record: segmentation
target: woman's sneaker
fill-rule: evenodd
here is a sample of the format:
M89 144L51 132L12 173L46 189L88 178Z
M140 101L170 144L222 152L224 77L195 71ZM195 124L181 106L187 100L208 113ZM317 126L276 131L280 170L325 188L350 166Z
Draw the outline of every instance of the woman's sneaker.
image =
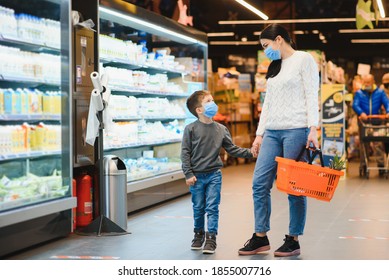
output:
M300 253L300 246L298 241L294 240L293 236L287 235L285 235L284 244L274 252L274 256L281 257L286 257L290 256L299 255Z
M200 250L202 248L205 238L205 234L203 230L199 230L201 231L195 231L194 239L192 240L191 249L194 250Z
M239 249L238 253L240 254L238 255L253 255L258 253L261 252L270 250L269 240L268 240L267 236L261 237L258 236L254 233L251 239L250 239L245 243L243 248Z
M206 239L204 247L202 252L204 253L202 254L212 254L214 253L217 246L216 241L216 234L214 233L210 233L206 232Z

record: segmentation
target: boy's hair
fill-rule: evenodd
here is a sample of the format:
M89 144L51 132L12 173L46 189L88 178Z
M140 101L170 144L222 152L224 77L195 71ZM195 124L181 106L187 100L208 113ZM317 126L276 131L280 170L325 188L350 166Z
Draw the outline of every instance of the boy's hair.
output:
M206 95L210 95L210 92L205 90L198 90L200 91L196 91L192 94L191 94L187 100L186 104L188 109L192 114L198 118L198 115L196 111L196 108L201 107L202 105L201 103L204 98Z

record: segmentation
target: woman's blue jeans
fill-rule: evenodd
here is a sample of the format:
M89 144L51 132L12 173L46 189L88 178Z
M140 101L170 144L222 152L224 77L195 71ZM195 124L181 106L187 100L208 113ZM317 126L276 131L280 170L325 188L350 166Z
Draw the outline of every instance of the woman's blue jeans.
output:
M190 191L192 195L192 199L194 222L194 231L204 230L205 226L205 214L207 214L207 228L209 233L213 233L217 234L218 230L219 211L219 207L221 195L222 174L220 170L208 173L196 173L195 175L197 179L196 183L190 187Z
M276 156L292 159L296 159L303 146L306 145L309 129L307 128L300 128L298 129L274 130L267 130L265 131L262 143L256 163L253 179L253 196L254 204L255 232L268 232L270 228L271 202L271 191L276 175L277 167ZM306 219L307 200L305 196L298 196L288 195L289 205L289 235L295 236L302 235L304 230Z

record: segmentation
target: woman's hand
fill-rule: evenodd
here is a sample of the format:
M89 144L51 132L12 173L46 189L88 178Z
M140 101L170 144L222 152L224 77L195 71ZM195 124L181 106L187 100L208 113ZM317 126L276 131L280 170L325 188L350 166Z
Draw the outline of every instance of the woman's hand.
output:
M309 132L307 140L306 147L308 149L311 143L312 143L314 147L318 149L319 147L319 145L317 137L317 131L316 127L312 126L311 128L310 126L310 132Z
M251 152L255 158L256 157L257 157L262 143L263 137L258 135L255 139L252 145Z

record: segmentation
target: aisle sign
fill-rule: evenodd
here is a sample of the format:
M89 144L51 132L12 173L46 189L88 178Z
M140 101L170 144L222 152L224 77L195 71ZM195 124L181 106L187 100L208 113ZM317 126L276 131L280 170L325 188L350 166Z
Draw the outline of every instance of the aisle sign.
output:
M321 87L321 97L322 125L321 123L322 130L321 145L323 154L324 166L329 166L329 160L333 158L336 154L339 157L343 157L345 153L345 119L344 100L345 84L323 84Z

